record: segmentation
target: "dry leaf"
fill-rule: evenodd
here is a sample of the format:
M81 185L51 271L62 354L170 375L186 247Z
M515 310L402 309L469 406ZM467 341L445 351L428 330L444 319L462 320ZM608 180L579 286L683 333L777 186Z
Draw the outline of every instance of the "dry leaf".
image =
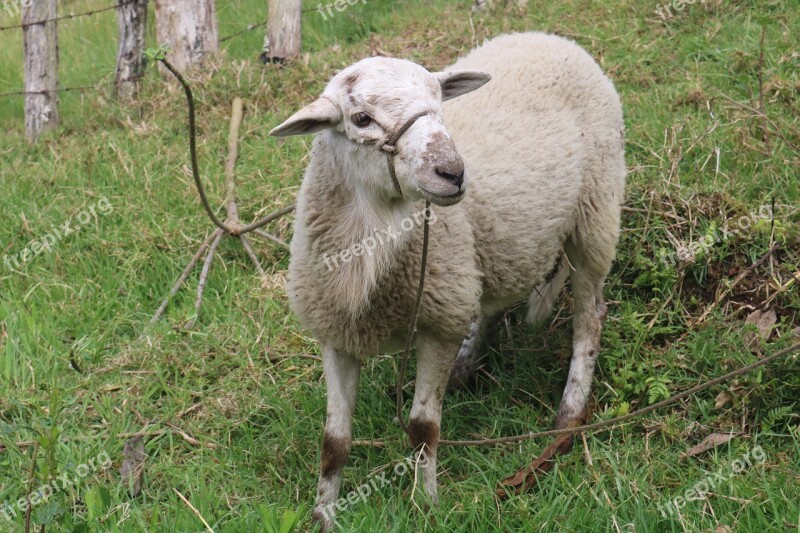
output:
M721 525L721 524L716 527L715 532L716 533L731 533L732 531L730 527L726 525Z
M729 403L733 400L733 396L727 391L723 391L716 396L715 403L715 407L714 405L715 410L719 410Z
M751 352L759 352L762 342L768 340L771 334L777 319L774 309L771 308L765 311L755 310L746 319L745 324L754 324L759 332L757 334L749 329L744 332L743 337L745 345Z
M134 498L141 493L144 475L144 469L146 456L144 452L143 436L136 436L125 442L123 453L124 461L120 467L119 471L124 483L128 486L130 496Z
M698 444L688 449L685 453L681 455L681 459L698 455L728 442L738 435L733 433L726 434L718 433L713 433L709 435Z
M555 438L553 442L544 449L539 457L513 475L499 482L497 487L495 493L498 498L507 498L514 494L518 495L529 490L537 485L539 477L550 471L555 465L555 459L557 455L562 455L568 451L572 444L573 437L570 435L560 435Z

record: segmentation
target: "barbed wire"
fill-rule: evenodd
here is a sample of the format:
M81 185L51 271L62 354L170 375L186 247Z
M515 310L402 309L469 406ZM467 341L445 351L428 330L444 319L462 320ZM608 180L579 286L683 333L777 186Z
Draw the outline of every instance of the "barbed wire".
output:
M268 20L266 20L256 23L250 24L242 30L228 36L220 38L220 42L225 42L239 36L264 26L268 25ZM307 8L302 10L302 13L317 12L319 8Z
M267 20L249 25L244 29L228 36L220 38L220 42L225 42L239 36L254 30L261 27L265 26L268 22Z
M140 1L138 0L122 0L114 5L79 13L73 13L53 18L33 22L7 26L0 26L0 31L15 29L23 29L27 27L63 20L86 16L89 16L104 12L117 9L122 6ZM53 90L31 91L13 91L0 93L0 98L20 96L48 94L54 92L58 93L79 91L98 90L111 85L105 82L104 84L80 86L60 88ZM232 34L219 39L220 43L226 42L256 29L264 27L268 24L268 20L264 20L259 22L247 25L245 28ZM302 9L302 13L316 12L319 9L313 8Z
M44 24L52 22L86 16L94 15L103 12L113 10L125 5L138 2L140 0L122 0L114 5L79 13L71 13L67 15L58 16L53 18L7 26L0 26L0 31L4 31L14 29L23 29L27 27Z
M15 91L3 93L0 93L0 97L22 96L31 95L49 94L54 92L58 93L67 92L91 90L97 90L114 85L110 83L101 83L103 84L70 87L58 88L54 90L28 91Z

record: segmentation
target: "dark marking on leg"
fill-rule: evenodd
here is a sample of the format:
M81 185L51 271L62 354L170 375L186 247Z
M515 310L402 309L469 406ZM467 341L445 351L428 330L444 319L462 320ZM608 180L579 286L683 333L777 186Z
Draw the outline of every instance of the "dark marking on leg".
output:
M556 429L565 429L577 427L585 424L588 417L589 411L588 406L584 406L581 412L577 414L571 413L565 413L559 412L556 419L555 426ZM567 438L559 441L557 448L559 454L565 454L571 450L575 439L570 435L566 435Z
M440 430L439 425L434 422L429 420L411 419L408 425L409 434L412 446L416 451L424 444L427 450L435 450L439 440Z
M321 475L327 478L342 470L349 456L350 448L350 443L349 439L338 437L334 437L325 432L323 442L321 464Z

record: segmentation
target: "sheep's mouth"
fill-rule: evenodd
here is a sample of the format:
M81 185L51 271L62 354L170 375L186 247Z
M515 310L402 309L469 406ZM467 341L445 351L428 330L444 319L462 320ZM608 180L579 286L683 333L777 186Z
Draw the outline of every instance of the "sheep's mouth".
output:
M420 190L424 198L435 205L444 207L453 205L459 202L463 199L466 189L462 187L459 191L451 195L442 195L421 189Z

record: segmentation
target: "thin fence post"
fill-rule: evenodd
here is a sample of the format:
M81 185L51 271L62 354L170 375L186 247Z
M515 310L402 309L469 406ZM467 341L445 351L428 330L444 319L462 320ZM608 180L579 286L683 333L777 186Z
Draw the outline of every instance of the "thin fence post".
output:
M268 9L268 24L267 33L269 49L265 56L272 62L279 62L299 56L301 49L301 34L302 0L269 0Z
M157 40L159 44L167 44L170 50L169 61L178 71L183 72L202 63L207 56L218 52L219 46L218 26L216 14L215 0L155 0L156 28ZM158 65L163 73L168 73L162 65Z
M39 24L34 23L56 18L57 14L56 0L36 0L29 2L22 2L23 44L24 55L25 127L27 137L33 141L43 132L57 127L59 122L58 105L58 55L57 22L53 21Z
M119 6L117 10L117 19L119 31L119 40L116 64L115 87L115 96L120 100L134 99L139 94L140 80L144 72L145 66L144 54L148 0L119 0Z

